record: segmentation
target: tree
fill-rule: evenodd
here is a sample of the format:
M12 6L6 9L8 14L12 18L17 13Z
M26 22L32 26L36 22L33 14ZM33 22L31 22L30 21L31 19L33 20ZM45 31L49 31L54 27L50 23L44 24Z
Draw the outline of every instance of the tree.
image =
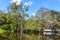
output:
M22 40L22 29L24 25L26 16L28 16L26 13L27 10L28 12L28 8L27 7L29 6L23 6L22 3L20 5L16 5L16 3L12 3L9 7L9 11L8 12L10 13L10 17L11 15L13 19L14 17L17 24L16 28L17 32L17 37L18 35L17 39L19 40ZM19 31L20 29L20 33ZM20 39L20 37L21 37L21 38Z

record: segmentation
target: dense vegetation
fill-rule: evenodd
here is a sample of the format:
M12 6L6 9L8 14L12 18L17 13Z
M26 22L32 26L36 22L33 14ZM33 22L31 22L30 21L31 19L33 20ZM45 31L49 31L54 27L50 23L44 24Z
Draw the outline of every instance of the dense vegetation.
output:
M26 7L22 8L23 6L22 5L17 5L14 3L9 6L9 9L8 12L6 13L2 11L0 12L0 40L19 40L19 37L22 36L23 37L22 40L38 40L39 39L39 36L42 36L42 35L39 35L40 32L42 32L41 30L40 32L36 32L36 30L39 30L39 28L41 28L41 27L46 27L47 28L47 27L51 27L52 29L53 27L57 27L60 28L60 18L59 18L60 17L60 12L54 10L49 10L48 9L46 10L46 8L41 8L37 11L36 15L31 15L31 17L28 18L28 19L26 20L27 17L28 15L26 14L26 11L28 11L28 8L26 8ZM23 30L21 29L25 28L30 30L32 30L32 31L28 32L28 35L27 32L26 33L22 32ZM60 40L59 37L58 38L56 38L56 40ZM23 33L21 34L21 33ZM44 38L42 40L44 39ZM26 8L26 9L25 9ZM22 10L22 11L21 11ZM34 30L34 31L33 31ZM45 37L46 38L46 37Z

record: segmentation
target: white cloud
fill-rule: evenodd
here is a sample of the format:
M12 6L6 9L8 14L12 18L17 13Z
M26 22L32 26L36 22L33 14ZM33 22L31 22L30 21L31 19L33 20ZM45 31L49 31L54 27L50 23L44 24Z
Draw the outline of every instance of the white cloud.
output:
M29 17L34 16L37 14L33 13L32 14L31 13Z
M11 0L11 3L16 3L16 5L19 5L21 2L21 0Z
M34 16L37 14L33 13L31 14Z
M29 6L33 4L33 2L31 1L27 1L29 2L25 2L24 5Z

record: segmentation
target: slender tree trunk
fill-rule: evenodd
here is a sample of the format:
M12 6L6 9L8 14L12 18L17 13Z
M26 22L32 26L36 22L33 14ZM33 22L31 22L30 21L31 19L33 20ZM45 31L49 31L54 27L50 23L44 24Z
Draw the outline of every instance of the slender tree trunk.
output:
M21 32L23 32L22 27L23 29L22 22L21 20L21 24L20 33L20 40L22 40L23 33Z

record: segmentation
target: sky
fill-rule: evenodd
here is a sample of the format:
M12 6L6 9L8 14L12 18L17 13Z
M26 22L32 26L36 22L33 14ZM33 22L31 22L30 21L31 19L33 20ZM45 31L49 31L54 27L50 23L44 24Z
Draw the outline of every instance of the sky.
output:
M32 15L32 14L36 13L39 9L40 7L44 7L48 9L57 10L55 11L60 11L60 0L0 0L0 10L6 10L8 6L12 3L17 1L17 5L22 2L23 2L24 5L29 5L29 9L28 14Z

